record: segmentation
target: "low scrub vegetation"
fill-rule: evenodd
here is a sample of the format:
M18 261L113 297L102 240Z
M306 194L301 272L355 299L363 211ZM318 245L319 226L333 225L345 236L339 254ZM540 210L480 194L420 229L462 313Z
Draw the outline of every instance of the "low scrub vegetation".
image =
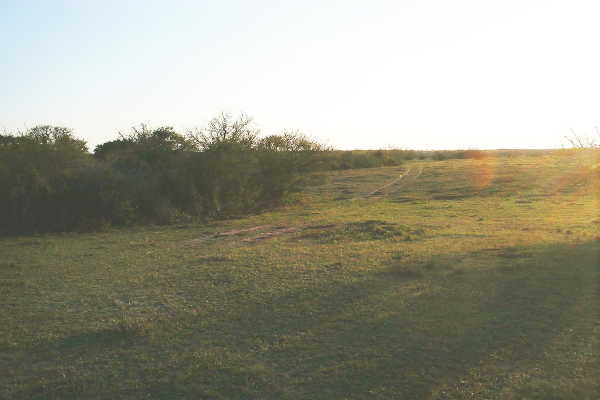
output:
M0 234L14 234L100 230L108 227L147 223L154 224L182 223L249 214L292 201L297 193L317 178L319 171L397 166L412 160L483 159L492 153L475 150L431 151L400 150L336 151L325 147L296 131L285 131L278 135L260 137L250 118L243 115L236 119L222 113L210 121L207 127L182 134L167 126L155 128L142 125L114 140L98 145L90 154L86 141L76 137L70 129L52 126L38 126L21 133L0 135Z
M236 119L223 114L211 120L206 128L195 130L184 135L167 126L155 128L142 125L116 139L99 145L90 153L86 142L78 137L68 128L49 126L38 126L21 133L0 135L0 234L15 234L72 231L87 231L143 223L163 224L175 222L179 223L247 214L288 202L303 188L314 180L316 171L396 166L407 160L420 159L442 160L450 158L467 158L479 156L481 152L469 151L444 151L432 152L408 150L332 151L296 131L285 131L281 134L261 137L249 118L243 115Z
M483 158L486 152L478 150L450 150L430 151L416 150L394 149L388 149L386 150L369 150L331 151L326 153L322 156L324 168L328 170L342 170L366 168L375 168L387 166L398 166L409 160L435 160L439 161L453 159Z
M238 215L263 209L286 201L310 181L311 173L321 167L318 155L325 149L296 131L260 138L250 119L244 116L235 120L223 113L211 121L206 128L182 136L170 127L149 128L143 125L117 139L97 146L92 156L88 151L86 142L75 137L70 129L50 126L39 126L17 135L8 134L0 136L0 201L1 234L57 231L90 230L111 226L121 226L136 223L166 223Z
M488 399L492 400L597 399L600 388L600 303L598 295L600 243L597 169L600 152L565 150L478 160L408 161L401 167L327 172L328 182L304 188L302 207L287 207L207 224L176 224L73 235L0 238L0 290L3 307L0 328L0 399L263 399L267 400L392 399ZM381 196L362 197L409 170L418 171L389 187ZM347 191L357 200L335 200Z

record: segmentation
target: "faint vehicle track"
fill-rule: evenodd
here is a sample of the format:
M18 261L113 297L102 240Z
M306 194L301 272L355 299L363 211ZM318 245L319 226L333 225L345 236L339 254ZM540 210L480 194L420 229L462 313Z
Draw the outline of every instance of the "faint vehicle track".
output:
M412 178L412 180L416 180L420 176L423 171L423 167L421 167L417 170L413 170L417 172L410 176L412 170L414 169L410 168L405 172L401 174L397 177L391 181L387 183L373 191L365 195L355 197L350 199L351 201L361 199L365 199L379 194L383 194L383 191L389 187L394 185L400 182L405 178Z
M261 225L253 227L220 232L200 238L189 241L188 244L196 244L207 240L228 237L232 237L257 232L257 236L246 237L236 242L254 242L272 238L285 234L295 233L307 229L313 229L319 227L331 227L336 225L332 225L310 226L285 227L287 226L274 227L271 225ZM359 196L349 199L350 200L366 199L383 193L384 190L400 182L405 178L410 178L412 182L419 177L423 171L423 166L418 169L414 169L410 168L389 182L365 195ZM411 174L412 170L416 173Z
M334 224L322 224L320 225L304 225L292 227L282 226L274 227L271 225L262 225L244 229L233 230L224 232L218 232L212 235L209 235L188 241L187 245L196 245L212 239L223 239L226 237L236 237L250 233L257 233L257 235L243 238L230 242L237 245L242 242L244 243L255 242L276 237L281 235L299 232L308 229L316 229L331 228L337 226Z

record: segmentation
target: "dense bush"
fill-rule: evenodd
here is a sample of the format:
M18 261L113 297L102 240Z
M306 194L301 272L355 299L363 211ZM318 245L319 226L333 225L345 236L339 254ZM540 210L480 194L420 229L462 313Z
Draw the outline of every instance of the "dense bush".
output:
M252 121L244 116L233 122L228 115L221 115L211 121L205 130L192 133L188 137L197 147L198 152L192 156L191 166L194 170L193 177L195 183L204 197L203 208L208 215L232 214L251 211L278 204L288 199L290 195L300 190L306 184L311 173L319 169L320 165L319 155L324 151L323 147L297 132L285 132L281 135L275 135L260 139L257 131L252 126Z
M325 148L297 132L285 132L281 135L269 136L258 141L256 148L257 152L259 184L262 193L261 203L268 206L286 199L286 196L299 191L308 184L313 172L324 169L322 155L327 153Z
M23 133L0 135L0 233L18 233L87 230L138 223L165 223L232 216L256 211L286 202L311 181L314 172L335 169L366 168L398 165L409 159L479 158L484 154L476 151L451 151L431 152L407 150L336 151L327 149L298 132L289 132L260 138L250 119L245 116L235 119L224 113L210 121L206 128L181 135L171 127L150 128L142 125L114 140L101 144L90 155L84 141L74 137L71 129L41 125Z
M243 116L235 120L226 114L211 120L205 129L182 136L169 127L151 129L143 125L117 139L97 146L93 155L88 153L85 142L74 137L69 129L46 126L37 127L17 135L0 135L0 233L18 233L85 230L136 223L165 223L237 215L258 210L284 202L307 183L307 177L320 166L322 147L298 133L289 132L260 139L249 118Z
M70 209L61 200L72 187L73 178L83 169L88 167L93 160L87 152L85 142L73 137L72 132L66 128L39 126L19 135L2 135L0 142L0 229L5 232L29 232L42 227L46 230L58 230L69 229Z
M151 129L142 124L139 128L132 128L132 132L119 138L95 147L94 156L98 164L107 166L112 172L110 178L126 200L122 205L124 215L131 215L130 219L141 222L152 222L165 223L200 215L199 195L190 175L192 171L189 161L195 148L187 138L177 133L170 126Z

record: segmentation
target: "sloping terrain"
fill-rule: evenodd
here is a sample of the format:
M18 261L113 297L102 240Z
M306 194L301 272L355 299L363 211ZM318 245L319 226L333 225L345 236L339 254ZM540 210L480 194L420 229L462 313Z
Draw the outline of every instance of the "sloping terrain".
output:
M599 152L560 151L510 157L489 153L479 159L408 162L401 167L332 172L325 183L306 191L298 204L260 215L210 224L130 229L88 234L10 238L0 239L0 300L3 312L0 332L0 398L15 399L142 399L397 399L596 399L600 397L600 242Z

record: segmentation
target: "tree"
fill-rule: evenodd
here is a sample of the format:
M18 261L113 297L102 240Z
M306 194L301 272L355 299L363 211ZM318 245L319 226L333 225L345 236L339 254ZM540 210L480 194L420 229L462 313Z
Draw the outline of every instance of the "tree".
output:
M262 199L267 205L285 200L286 196L300 190L308 181L309 175L319 169L323 161L320 155L326 149L318 143L310 139L299 131L285 131L281 134L268 136L257 141L256 148L259 172L259 185L262 189Z
M35 230L42 230L51 225L55 226L63 221L63 216L70 212L59 200L61 196L68 188L70 179L84 166L92 162L85 141L75 138L69 128L41 125L15 135L2 135L0 141L0 217L3 221L0 228L8 231L21 232Z
M592 136L581 136L576 133L572 128L571 131L571 136L565 136L565 139L570 142L571 146L575 148L600 148L600 131L597 126L594 128L597 138L595 138Z
M220 115L212 119L205 129L192 131L188 135L189 140L199 149L203 151L242 150L249 150L253 148L259 133L258 129L254 127L253 120L243 113L235 120L230 114L222 113Z
M157 128L149 128L146 124L142 124L138 127L132 127L131 133L127 134L120 133L120 138L115 140L104 143L97 146L94 151L94 156L98 159L104 160L134 157L145 161L151 163L162 156L170 153L190 151L194 149L194 144L184 136L176 132L173 127L165 126Z

